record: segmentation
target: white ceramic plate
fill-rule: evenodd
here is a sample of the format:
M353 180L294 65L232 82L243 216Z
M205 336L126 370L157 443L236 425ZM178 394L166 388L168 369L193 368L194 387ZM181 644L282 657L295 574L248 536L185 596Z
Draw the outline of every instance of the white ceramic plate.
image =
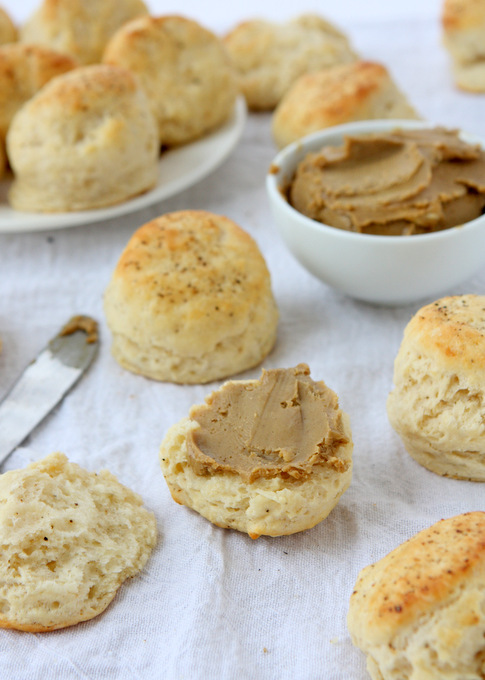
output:
M241 96L237 101L232 116L224 126L211 134L190 144L164 153L159 161L159 179L155 189L120 204L101 209L68 213L26 213L13 210L7 203L7 194L10 182L6 181L0 182L0 233L31 232L67 228L109 219L138 210L163 200L191 186L209 174L227 158L241 137L246 118L245 100Z

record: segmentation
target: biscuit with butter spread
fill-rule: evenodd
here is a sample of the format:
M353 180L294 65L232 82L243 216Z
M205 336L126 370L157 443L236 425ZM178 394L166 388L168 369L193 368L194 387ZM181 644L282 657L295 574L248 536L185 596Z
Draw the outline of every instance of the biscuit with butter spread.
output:
M183 419L169 430L161 446L160 463L168 486L174 500L195 510L218 526L248 533L250 537L287 535L313 527L330 513L351 481L353 444L348 416L340 410L336 394L321 381L312 381L308 366L301 364L294 368L263 370L260 380L230 381L207 397L204 404L192 407L188 418Z

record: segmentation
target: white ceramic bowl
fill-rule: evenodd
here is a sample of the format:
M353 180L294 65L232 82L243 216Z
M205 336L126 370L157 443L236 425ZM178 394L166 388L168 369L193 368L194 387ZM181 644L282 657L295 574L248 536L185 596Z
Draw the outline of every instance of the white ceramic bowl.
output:
M323 145L341 145L344 135L388 131L396 128L411 129L435 126L428 122L399 120L377 120L351 123L322 130L288 146L277 155L267 176L267 189L275 223L288 248L304 267L325 283L355 298L374 303L394 305L410 303L427 297L436 297L471 277L485 262L485 215L463 225L430 234L392 237L355 233L328 226L307 217L295 210L285 199L281 190L293 177L296 167L308 152L319 150ZM462 139L471 143L480 143L485 149L485 140L461 132Z

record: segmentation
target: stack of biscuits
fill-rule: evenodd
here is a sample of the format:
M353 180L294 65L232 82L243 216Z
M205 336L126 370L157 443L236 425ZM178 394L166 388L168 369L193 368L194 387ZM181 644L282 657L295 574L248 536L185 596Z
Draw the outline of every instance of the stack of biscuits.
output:
M250 110L276 110L273 125L274 140L280 146L322 127L367 117L417 117L383 65L360 62L346 35L319 15L305 15L281 24L258 20L243 22L221 39L195 21L181 16L151 17L142 0L99 0L91 3L78 0L45 0L18 32L7 15L0 15L0 43L20 41L0 48L0 100L4 102L0 124L0 173L13 172L14 181L8 198L14 209L32 212L64 212L94 209L113 205L150 190L157 182L160 150L193 142L219 128L230 118L239 92L243 94Z
M222 41L195 21L180 16L150 17L143 0L98 0L91 2L76 0L46 0L19 31L19 42L0 47L0 101L4 103L0 124L0 170L5 175L10 169L15 177L8 197L13 209L31 212L63 212L95 209L119 203L153 188L158 180L158 166L161 150L194 141L223 125L232 114L238 91L235 72ZM7 15L0 14L0 44L17 40L17 32Z

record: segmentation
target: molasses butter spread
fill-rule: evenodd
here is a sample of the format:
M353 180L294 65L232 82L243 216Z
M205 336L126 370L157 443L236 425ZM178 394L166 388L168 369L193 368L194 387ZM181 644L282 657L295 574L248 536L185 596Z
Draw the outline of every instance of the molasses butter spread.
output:
M197 475L209 475L214 472L236 473L245 481L250 483L261 477L267 478L281 476L296 479L306 478L316 466L329 466L337 472L345 472L350 464L348 460L339 457L339 449L350 442L344 431L343 414L339 409L337 395L322 382L312 381L308 366L301 364L294 368L263 370L260 380L228 382L221 388L207 397L205 404L193 407L189 416L200 425L191 432L187 440L188 462Z
M485 153L479 145L473 145L461 140L457 131L438 128L406 130L345 137L343 145L339 147L328 146L315 153L308 154L299 165L288 190L288 199L295 209L307 216L330 226L356 232L381 235L404 235L428 233L461 225L480 216L485 208Z

